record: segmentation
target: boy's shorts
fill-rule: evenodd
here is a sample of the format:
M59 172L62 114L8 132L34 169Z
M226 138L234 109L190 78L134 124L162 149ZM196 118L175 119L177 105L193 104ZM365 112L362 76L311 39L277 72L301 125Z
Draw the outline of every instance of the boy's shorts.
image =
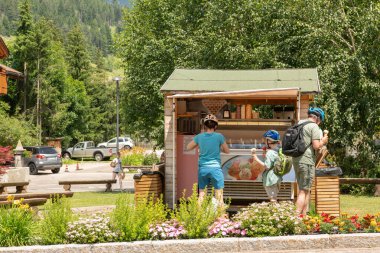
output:
M223 189L224 187L224 178L223 173L220 167L218 168L208 168L200 167L198 173L198 181L199 189L205 189L211 182L211 186L215 189Z

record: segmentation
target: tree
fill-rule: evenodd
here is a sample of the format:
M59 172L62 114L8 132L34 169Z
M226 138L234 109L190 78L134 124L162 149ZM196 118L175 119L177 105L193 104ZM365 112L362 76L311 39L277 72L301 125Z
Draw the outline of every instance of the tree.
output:
M349 171L350 167L345 165L345 161L352 161L350 154L345 152L347 147L357 151L356 168L348 172L356 175L371 176L378 176L380 172L380 152L375 147L373 141L380 125L380 87L379 70L380 6L379 2L341 0L337 1L317 0L298 0L294 1L272 0L251 1L247 0L182 0L178 1L166 0L136 0L133 9L126 11L123 21L123 29L117 40L118 52L123 59L127 78L124 103L125 123L133 130L151 139L162 138L163 114L163 99L159 89L175 68L251 69L272 68L303 68L318 67L323 93L317 98L316 103L327 111L326 128L330 130L331 147L341 164Z
M69 66L69 72L72 76L75 79L83 81L87 79L89 74L90 68L90 62L86 44L84 36L79 26L80 25L76 25L69 33L66 47L67 59Z
M31 49L33 46L33 36L32 32L34 25L31 14L30 5L29 0L23 0L19 5L19 18L17 31L16 36L16 41L14 47L14 64L16 69L23 70L24 74L24 87L23 94L19 95L23 97L23 111L26 115L30 98L30 95L28 99L28 94L30 94L31 87L28 81L28 66L33 58L32 54L33 50Z
M32 123L16 117L12 117L8 115L10 107L5 102L0 102L0 120L3 124L0 124L0 146L16 146L19 139L23 145L36 145L38 141L35 137L37 133L37 129L33 125Z

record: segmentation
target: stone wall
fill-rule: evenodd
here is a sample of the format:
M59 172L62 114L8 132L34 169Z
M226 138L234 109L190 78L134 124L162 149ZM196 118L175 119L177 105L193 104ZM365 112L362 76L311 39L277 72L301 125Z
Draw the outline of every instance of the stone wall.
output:
M4 252L11 253L77 253L102 253L106 252L121 253L173 253L177 252L186 253L212 253L235 252L277 252L293 250L297 250L297 252L322 252L319 250L326 250L326 252L330 252L335 249L344 250L338 252L379 252L380 248L380 233L375 234L353 234L331 235L314 235L292 236L267 237L259 238L232 238L188 240L147 241L115 243L107 243L88 245L69 245L35 246L0 248L0 253Z

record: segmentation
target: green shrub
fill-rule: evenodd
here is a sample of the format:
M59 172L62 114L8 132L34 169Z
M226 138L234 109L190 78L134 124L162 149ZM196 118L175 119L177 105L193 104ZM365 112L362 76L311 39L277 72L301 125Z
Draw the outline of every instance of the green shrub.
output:
M66 232L68 227L68 223L72 220L73 217L70 205L68 199L64 197L60 198L56 196L47 202L44 206L43 217L39 223L38 236L41 244L60 244L65 243L66 239Z
M161 199L153 202L153 198L142 200L135 205L133 199L128 194L124 194L119 197L116 203L116 207L112 213L111 218L111 224L117 231L120 235L119 239L125 241L144 240L150 238L149 231L149 225L164 221L167 215L167 208Z
M297 215L295 205L290 202L271 203L264 202L262 203L255 203L246 208L244 208L235 215L234 220L241 222L242 228L248 229L247 236L272 236L296 234L302 233L304 230L304 226L301 218Z
M121 157L122 165L125 166L139 166L143 165L144 161L144 154L140 153L132 153Z
M147 154L144 156L143 165L151 165L159 163L160 159L157 156L155 152L152 152L154 153Z
M212 199L212 195L206 195L201 205L198 201L197 184L194 184L193 189L192 195L188 198L181 197L179 207L175 210L174 215L177 220L184 225L187 232L187 236L190 238L205 238L208 236L209 228L217 218L221 216L223 212L222 208L218 208L216 203Z
M34 223L32 210L26 205L16 205L14 204L10 207L0 207L0 246L3 247L16 246L20 246L29 245L33 243L33 230L32 230Z
M323 233L327 234L331 234L334 229L334 224L330 223L322 222L320 225L320 232Z

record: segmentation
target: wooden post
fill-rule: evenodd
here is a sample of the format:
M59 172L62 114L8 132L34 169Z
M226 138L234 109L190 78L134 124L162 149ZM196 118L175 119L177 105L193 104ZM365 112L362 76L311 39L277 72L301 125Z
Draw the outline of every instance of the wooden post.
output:
M22 185L24 186L16 186L16 193L26 193L27 191L27 185Z
M376 184L375 187L375 192L374 196L379 197L380 197L380 184Z
M112 192L112 184L110 183L106 183L106 188L105 192Z
M66 191L70 191L71 187L71 185L69 184L65 184L67 185L63 185L64 190Z

